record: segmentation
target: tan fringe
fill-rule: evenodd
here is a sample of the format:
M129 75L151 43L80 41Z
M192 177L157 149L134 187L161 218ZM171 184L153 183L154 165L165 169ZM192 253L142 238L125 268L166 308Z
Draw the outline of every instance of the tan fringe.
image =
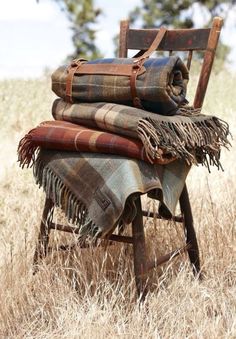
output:
M180 106L176 114L184 116L190 116L188 117L200 115L201 113L201 108L195 108L192 106L186 105L182 105L184 106Z
M31 167L35 162L38 153L40 149L39 145L36 144L33 140L34 134L38 135L37 134L37 128L41 126L47 125L47 121L45 121L40 123L38 127L32 129L20 140L17 151L18 157L18 162L20 162L20 167L24 168L24 166Z
M212 117L205 120L188 122L176 122L155 120L150 118L140 119L138 124L137 131L138 137L142 142L144 146L148 160L153 163L155 159L159 159L163 153L167 153L174 157L181 158L185 160L188 164L197 164L201 163L209 169L212 164L222 169L220 162L220 150L222 146L227 148L231 145L226 137L230 134L228 124L224 121L216 117ZM32 129L20 142L18 148L18 160L22 168L32 166L35 162L36 156L40 148L33 140L33 135L36 129ZM180 107L185 113L193 112L196 116L200 111L191 107Z
M64 211L65 215L68 219L68 221L80 228L80 233L79 231L78 237L87 237L88 235L96 238L100 232L97 227L93 221L89 219L88 215L88 211L86 207L83 202L79 201L76 197L68 188L58 176L47 166L46 167L42 160L41 162L40 153L38 157L34 162L33 171L36 182L39 186L43 188L47 198L51 198L56 206L60 208Z
M185 123L183 122L175 122L159 121L149 118L139 120L137 132L140 139L144 145L147 156L153 160L159 158L160 147L165 153L168 153L175 157L184 159L189 164L203 164L209 169L210 164L222 169L220 161L220 150L222 146L228 149L230 145L230 143L227 138L229 134L229 127L226 122L215 117L213 117L206 120Z
M23 168L26 166L28 167L33 165L35 161L39 148L39 146L34 143L33 140L32 136L31 134L37 129L33 129L20 140L17 151L18 156L18 160L20 163L20 167Z

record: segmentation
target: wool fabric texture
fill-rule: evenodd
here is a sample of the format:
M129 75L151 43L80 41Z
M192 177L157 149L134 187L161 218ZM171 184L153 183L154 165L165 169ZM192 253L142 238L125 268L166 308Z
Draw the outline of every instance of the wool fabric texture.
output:
M134 207L133 200L137 194L151 192L157 190L160 192L159 197L161 201L171 214L174 214L176 205L185 183L186 177L190 168L185 161L178 160L166 165L153 165L143 161L115 155L97 154L79 152L60 151L41 149L33 166L34 174L37 183L43 187L47 197L52 199L55 205L61 207L69 221L77 225L80 229L79 236L85 236L90 235L95 236L99 234L104 236L112 231L117 225L118 221L122 219L126 223L130 223L134 218L136 211Z
M27 166L34 162L36 154L39 148L73 151L84 152L101 153L122 155L150 162L146 154L145 149L141 141L123 136L97 130L64 121L45 121L25 135L20 142L18 149L19 160L22 167ZM160 157L153 162L163 164L165 164L170 162L176 159L160 153Z
M222 146L227 148L230 144L227 138L229 133L229 128L227 123L216 117L201 114L193 115L186 115L183 108L180 114L173 116L164 116L128 106L102 102L96 103L79 103L71 104L61 99L56 99L52 108L52 114L55 120L62 120L84 125L93 128L98 128L102 130L138 139L143 143L147 157L152 160L160 158L160 151L177 158L185 160L189 164L202 164L210 168L210 164L221 168L220 157L220 151Z
M179 107L187 103L186 96L186 88L189 77L189 73L183 61L177 56L169 56L171 57L154 58L150 58L145 61L143 65L146 71L142 74L138 75L136 82L136 91L139 98L144 109L150 111L163 115L175 115L178 111ZM74 74L72 86L72 97L74 102L99 102L99 101L129 105L133 105L132 97L130 87L130 76L95 74ZM68 66L65 65L58 68L52 75L52 89L60 98L66 99L66 85L68 74ZM135 59L123 58L116 58L114 59L100 59L88 62L88 64L133 64Z

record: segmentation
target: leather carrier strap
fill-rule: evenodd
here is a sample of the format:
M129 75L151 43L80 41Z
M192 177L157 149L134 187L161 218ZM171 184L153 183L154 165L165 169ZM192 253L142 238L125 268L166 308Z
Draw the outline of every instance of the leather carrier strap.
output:
M73 102L72 97L72 91L73 79L75 74L92 74L111 75L130 76L130 86L131 94L134 106L138 108L142 108L141 101L137 94L136 85L137 76L143 74L146 70L143 65L145 61L158 47L163 39L166 32L166 28L161 27L158 32L156 36L148 50L141 54L141 56L139 52L133 59L133 63L129 64L88 64L85 59L77 59L73 60L71 64L67 69L68 74L66 84L66 101Z
M152 53L156 50L163 39L167 29L163 27L161 27L151 45L147 51L137 58L134 58L134 62L130 79L130 85L133 102L134 107L141 108L143 108L141 102L141 101L137 94L136 83L137 77L139 74L139 69L143 67L143 64L147 58L149 58Z
M69 67L67 69L68 75L66 81L66 96L65 100L68 102L73 103L72 94L72 88L74 75L81 65L88 61L85 59L76 59L74 60L73 60Z
M133 64L101 64L81 63L75 70L74 74L80 74L78 75L87 74L91 74L110 75L130 76L131 72L132 72ZM146 69L143 65L139 70L139 75L145 73Z

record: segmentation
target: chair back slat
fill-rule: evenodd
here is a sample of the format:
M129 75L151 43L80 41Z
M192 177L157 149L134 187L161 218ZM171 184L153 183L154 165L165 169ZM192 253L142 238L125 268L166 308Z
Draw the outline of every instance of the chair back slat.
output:
M167 31L157 50L160 51L168 51L171 56L173 51L188 52L187 63L187 68L190 69L192 59L193 51L205 51L201 70L193 104L194 108L201 108L203 104L204 99L212 67L223 21L221 17L215 17L211 28L195 29L173 29ZM157 29L130 29L128 20L122 20L120 27L120 34L119 57L127 57L128 53L128 50L140 50L144 52L149 48L156 36L159 30Z
M210 29L173 29L168 31L159 46L157 50L167 51L172 50L177 51L198 50L205 50L207 45ZM159 30L157 29L142 29L138 30L134 29L130 29L128 33L127 40L127 45L129 49L140 49L147 50L151 44L157 34Z

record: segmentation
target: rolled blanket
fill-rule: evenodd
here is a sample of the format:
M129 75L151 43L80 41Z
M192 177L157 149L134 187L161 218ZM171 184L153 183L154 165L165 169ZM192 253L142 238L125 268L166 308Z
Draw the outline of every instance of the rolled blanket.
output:
M71 104L66 102L61 99L56 99L53 105L52 111L53 117L57 120L64 120L103 130L141 140L146 151L147 156L153 160L159 158L161 150L173 156L184 160L189 164L196 164L201 163L207 166L214 165L221 168L220 159L220 151L222 146L226 147L230 144L227 138L229 131L228 124L220 119L213 116L207 116L202 114L190 116L176 115L171 117L159 115L135 108L109 103L89 103Z
M114 134L93 129L64 121L45 121L27 134L21 140L18 147L18 154L21 167L28 166L35 161L36 154L39 147L51 149L83 152L87 152L113 154L121 155L142 160L149 162L143 144L139 140L121 136ZM159 158L154 161L155 163L166 164L176 159L160 152Z
M145 61L136 80L135 85L137 97L141 100L141 104L144 109L150 111L163 115L175 115L179 107L187 103L186 97L186 87L189 77L188 71L182 60L177 56L171 56L160 58L150 58ZM132 65L135 59L122 58L117 59L101 59L87 62L85 67L83 63L74 74L72 84L72 98L74 102L97 102L101 101L128 105L133 106L133 97L129 72L124 68L125 75L106 75L109 70L109 65L113 64L120 65ZM61 66L52 75L52 90L60 97L66 100L66 91L69 66ZM87 68L91 74L85 74ZM92 74L96 70L97 74ZM104 68L106 73L104 75Z
M146 193L159 188L159 198L171 214L175 214L175 208L185 183L186 177L190 168L184 161L178 160L164 166L158 165L153 165L146 162L119 156L102 154L97 154L49 150L41 149L33 166L35 178L37 183L42 186L47 196L51 198L55 204L63 209L69 221L80 226L80 236L92 235L96 235L100 234L105 235L115 228L118 222L121 217L127 223L131 222L136 213L136 211L132 202L136 193Z

